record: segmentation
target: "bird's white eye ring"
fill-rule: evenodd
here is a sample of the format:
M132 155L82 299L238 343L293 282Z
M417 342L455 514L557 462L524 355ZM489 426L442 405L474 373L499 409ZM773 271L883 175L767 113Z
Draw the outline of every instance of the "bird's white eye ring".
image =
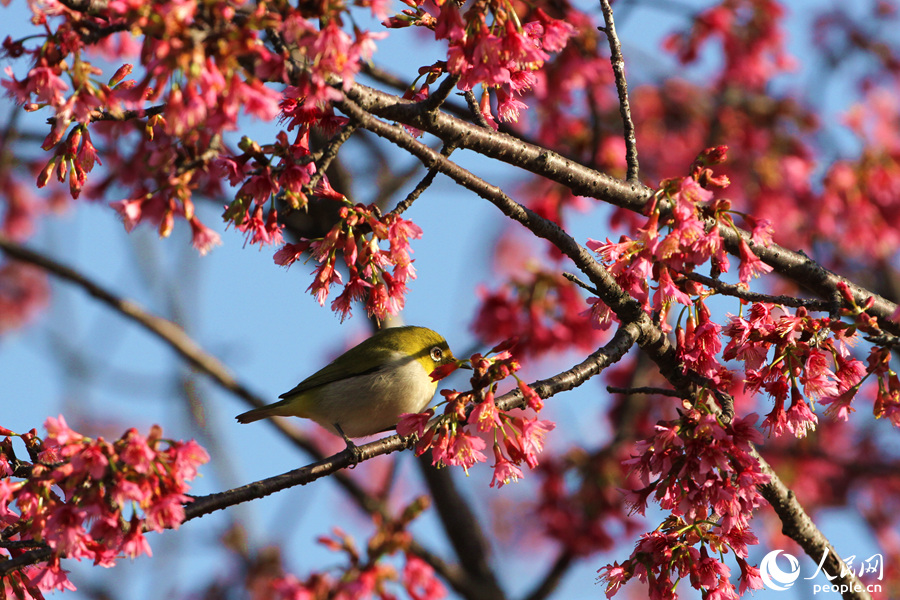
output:
M443 356L443 350L439 347L433 347L430 352L431 359L436 362L440 362Z

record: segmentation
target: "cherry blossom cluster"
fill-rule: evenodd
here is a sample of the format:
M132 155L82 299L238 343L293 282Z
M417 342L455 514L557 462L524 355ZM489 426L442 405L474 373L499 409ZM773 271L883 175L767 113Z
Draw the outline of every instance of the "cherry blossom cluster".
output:
M666 318L674 303L693 308L692 296L702 293L702 286L682 277L709 261L715 275L727 272L731 266L719 229L720 225L734 227L729 200L715 198L712 190L729 186L727 177L714 175L710 167L726 160L726 147L709 148L696 158L690 177L664 180L653 201L647 207L647 219L634 238L623 235L618 242L589 240L586 245L597 254L621 287L640 303L647 312L657 312L664 327L668 327ZM745 285L755 276L769 272L771 268L758 258L747 241L741 238L739 280ZM752 231L751 244L766 245L771 241L772 228L769 222L746 216ZM616 317L599 298L590 300L594 327L606 329ZM650 281L656 281L656 290L652 290Z
M240 185L233 201L226 207L223 217L226 222L233 223L238 230L244 233L246 242L262 246L283 244L283 224L279 222L275 201L278 195L291 210L306 209L308 187L315 172L315 164L306 158L310 155L308 126L301 126L293 142L289 140L287 133L282 131L277 134L275 143L264 147L246 137L241 140L240 147L243 154L223 157L220 163L233 187ZM195 236L195 246L199 245Z
M468 391L442 390L444 411L440 419L430 422L436 411L433 407L422 413L403 415L397 429L399 434L405 436L417 434L416 454L421 455L431 448L433 465L461 466L466 472L477 463L487 461L487 456L482 452L487 446L486 438L492 441L492 450L495 461L491 487L504 485L524 477L520 465L524 463L533 469L538 465L538 455L542 452L547 433L556 427L553 422L538 419L536 415L543 407L543 401L533 389L514 374L521 366L509 351L515 342L507 341L492 349L487 356L475 353L469 360L474 372L470 379L472 389ZM536 416L514 415L499 411L495 401L498 383L513 375L528 407ZM435 370L432 377L435 381L445 377L460 365L451 363Z
M900 141L896 134L900 119L900 110L894 89L879 86L867 90L860 101L849 109L843 120L863 148L860 156L834 161L823 178L823 189L819 199L821 205L812 225L821 239L840 240L841 249L846 255L867 260L875 257L886 259L894 254L900 243L900 200L889 191L900 183Z
M422 75L428 73L432 82L435 72L446 72L459 76L458 89L469 91L482 84L486 92L482 95L481 112L496 129L486 90L493 89L496 95L498 119L502 121L517 121L521 110L528 107L517 97L537 84L536 73L550 57L550 53L561 52L575 32L575 28L564 20L551 17L541 8L533 9L527 17L520 17L509 3L494 0L474 3L462 14L458 3L445 1L429 5L422 0L403 0L410 8L384 22L385 26L395 28L414 26L425 27L432 30L436 40L448 40L447 60L419 70ZM427 80L418 93L419 98L427 96Z
M826 407L826 413L845 422L855 409L850 405L868 377L874 375L878 383L874 394L873 413L876 418L884 418L900 427L900 379L890 367L891 351L889 345L874 345L870 348L867 365L850 353L861 332L877 342L883 334L876 319L866 313L873 300L858 306L848 288L842 282L839 286L846 307L840 310L840 316L852 319L852 323L829 317L812 317L803 306L793 313L785 307L764 303L753 304L744 316L734 316L722 332L730 340L722 353L724 360L736 359L744 362L745 390L750 392L765 391L774 399L774 407L763 422L763 426L776 436L787 431L800 438L815 428L818 420L812 409L816 402ZM789 395L791 404L785 408Z
M288 132L301 123L334 127L338 122L325 102L341 96L330 84L336 76L349 86L362 61L370 57L377 36L355 29L355 39L342 29L341 13L348 7L320 7L323 14L309 14L279 1L251 6L241 2L205 1L186 6L179 1L146 3L124 1L106 2L102 11L80 10L56 1L30 4L43 43L32 47L26 38L4 40L4 53L31 64L27 74L19 80L10 69L2 82L8 93L28 110L51 109L51 130L42 147L52 153L36 178L40 188L53 178L69 182L70 194L77 198L85 188L91 198L104 198L112 185L127 190L125 198L110 203L121 215L129 231L145 220L157 227L161 236L168 236L178 218L189 222L194 246L203 254L221 242L218 234L199 221L193 206L196 192L213 198L223 195L220 179L225 176L240 190L225 216L254 243L280 243L280 231L275 210L261 207L265 195L283 191L289 206L301 206L306 197L300 189L316 169L306 158L308 126L291 145L282 131L275 145L280 164L269 166L257 144L236 157L229 154L222 133L236 129L242 113L269 122L281 115L288 123ZM114 57L137 55L140 65L124 64L103 84L102 69L90 60L95 49ZM287 51L272 51L263 38L275 32L292 49L291 59L304 67L289 76ZM87 189L88 175L101 162L114 177L105 177ZM369 7L380 17L385 16L382 3L359 0L356 4ZM291 84L282 93L264 84L269 81ZM110 146L99 149L93 139L97 132ZM130 152L116 143L129 139ZM315 16L322 19L321 27L314 25Z
M45 421L46 436L42 441L33 431L19 435L1 428L0 455L0 539L12 543L6 549L12 559L31 548L49 547L52 555L45 563L29 566L4 578L0 595L40 599L43 591L75 589L59 563L62 558L86 559L109 568L123 555L131 558L152 553L144 532L178 528L184 518L184 504L190 501L187 482L197 477L197 468L209 460L208 453L194 441L183 442L163 440L161 428L154 426L147 437L131 428L120 439L110 442L86 437L69 428L64 418L60 416ZM13 437L22 438L31 459L30 463L17 459L12 442Z
M759 463L752 454L752 444L763 441L755 426L756 414L736 419L726 426L701 406L691 407L685 405L679 419L657 423L655 436L637 443L636 453L628 462L643 487L626 491L633 510L643 514L651 497L671 515L655 530L641 536L631 556L621 564L617 563L600 568L600 579L606 582L606 596L611 597L633 577L648 584L650 599L677 599L674 589L676 580L687 579L694 588L704 591L704 598L737 599L737 590L729 580L730 570L724 563L724 555L733 552L740 567L740 595L747 589L762 589L759 570L747 563L748 545L758 543L748 524L752 514L763 501L756 487L768 482L769 477L760 471Z
M492 342L518 336L517 349L523 357L532 356L538 357L565 349L575 348L585 351L593 351L599 339L598 331L590 326L589 317L585 310L584 302L575 285L557 272L534 269L525 269L513 275L508 283L492 291L480 286L478 290L481 302L471 328L481 339Z
M355 539L336 526L330 535L321 536L318 542L330 550L343 555L345 562L335 573L315 572L302 581L293 574L273 574L269 569L257 574L252 572L248 578L247 587L260 593L260 597L276 600L326 600L332 598L395 598L393 591L399 584L413 600L439 600L448 594L430 565L408 550L412 539L407 529L411 521L430 505L427 498L422 496L407 507L396 521L375 516L376 530L369 539L364 553L359 550ZM404 565L400 573L384 559L402 553Z
M409 241L421 237L422 231L418 226L394 213L382 216L374 205L353 204L344 197L339 220L324 238L285 244L275 255L275 262L286 267L300 259L307 250L318 264L314 271L314 280L308 289L316 298L320 305L324 305L332 285L344 283L339 267L339 260L347 268L349 276L341 294L332 301L331 308L344 319L351 313L353 302L363 301L369 315L381 320L400 311L404 305L408 281L416 277ZM386 251L379 244L385 240L389 243Z

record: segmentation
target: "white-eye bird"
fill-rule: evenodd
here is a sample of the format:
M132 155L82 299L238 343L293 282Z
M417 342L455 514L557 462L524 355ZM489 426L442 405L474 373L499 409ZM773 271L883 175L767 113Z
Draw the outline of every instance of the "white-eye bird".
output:
M414 326L384 328L349 350L281 396L282 401L240 414L236 418L241 424L275 416L296 416L310 419L343 437L352 446L348 439L367 436L393 428L398 422L401 414L422 412L434 396L438 384L429 377L434 369L456 361L445 339L439 334L427 328Z

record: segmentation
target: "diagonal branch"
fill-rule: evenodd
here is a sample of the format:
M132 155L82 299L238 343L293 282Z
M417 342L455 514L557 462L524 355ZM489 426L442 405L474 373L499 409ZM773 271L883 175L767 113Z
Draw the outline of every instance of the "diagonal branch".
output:
M37 252L28 249L0 233L0 248L11 258L37 266L54 275L77 285L94 297L127 318L135 322L170 346L192 366L209 375L216 383L257 407L265 404L259 397L239 382L223 364L214 357L202 350L199 346L181 327L169 320L153 315L131 300L121 298L73 269Z
M351 459L349 453L343 452L292 471L227 491L194 498L185 510L185 522L224 508L261 497L298 485L304 485L350 465ZM620 328L609 342L575 366L548 379L540 380L530 384L533 390L544 399L579 386L622 358L638 339L638 333L634 325L625 325ZM401 450L407 446L407 440L396 434L385 438L357 446L362 461ZM524 406L525 401L520 389L515 389L497 398L497 405L502 411Z
M537 236L548 240L575 262L579 269L586 274L598 291L602 300L616 313L622 323L617 335L628 332L656 363L662 375L678 389L691 388L691 383L699 383L710 389L722 403L721 416L730 421L730 404L721 400L726 396L717 387L697 376L684 373L674 355L674 349L666 336L642 309L638 303L619 287L607 270L561 228L510 199L498 188L484 181L408 136L400 127L380 122L349 99L336 104L370 131L389 140L420 158L429 167L435 166L463 186L477 193L494 204L509 217L521 223ZM814 559L818 558L815 553L820 548L831 547L827 540L796 501L793 493L776 476L764 489L764 496L773 506L783 521L784 530L806 549ZM855 592L860 588L858 580L852 573L845 573L839 580L849 586L844 598L869 599L867 592ZM513 400L506 395L501 409L507 409ZM760 458L760 464L774 475L772 469ZM543 391L536 387L535 391L543 397ZM789 506L791 510L783 510L781 506Z
M754 448L751 452L760 465L762 472L770 476L770 482L759 487L760 493L773 508L782 523L782 532L801 546L807 555L815 561L819 561L825 556L823 568L828 574L835 574L833 584L841 590L842 597L846 600L871 600L872 597L852 569L847 567L834 547L817 527L791 490L784 484L770 465Z
M365 111L382 118L406 124L428 132L463 149L468 149L554 181L569 188L573 194L598 199L640 214L653 194L653 190L636 182L625 182L580 164L559 154L500 132L488 130L440 112L425 114L416 104L356 83L347 91L347 97ZM802 253L790 251L774 243L767 246L752 245L755 254L776 272L822 298L830 300L838 294L838 283L846 283L859 306L873 297L873 306L866 312L878 318L881 328L900 336L900 325L890 320L897 307L895 303L826 269ZM741 244L750 242L750 233L732 226L720 225L719 232L729 253L739 257Z

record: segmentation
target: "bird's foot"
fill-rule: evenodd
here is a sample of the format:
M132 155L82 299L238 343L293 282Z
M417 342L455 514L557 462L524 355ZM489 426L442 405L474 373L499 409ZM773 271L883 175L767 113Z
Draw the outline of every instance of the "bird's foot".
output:
M362 454L360 450L356 445L343 431L339 425L335 422L334 426L345 442L347 446L343 453L347 453L350 461L349 467L352 469L362 460Z

